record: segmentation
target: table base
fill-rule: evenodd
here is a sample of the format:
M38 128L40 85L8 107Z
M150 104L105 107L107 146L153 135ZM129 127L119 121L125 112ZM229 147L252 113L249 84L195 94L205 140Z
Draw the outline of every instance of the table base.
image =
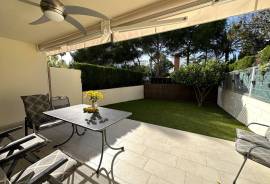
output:
M113 184L114 182L114 177L113 170L114 162L116 158L120 153L124 152L124 147L115 148L115 147L110 146L107 140L106 130L105 129L99 132L102 134L102 148L100 161L98 167L96 171L96 172L99 177L100 172L104 170L107 176L109 177L109 173L105 168L101 168L101 165L103 160L104 150L105 146L106 146L111 149L115 150L119 150L115 155L113 158L111 165L111 171L110 171L112 178Z
M121 153L124 152L124 147L115 148L115 147L110 146L107 140L106 129L102 130L97 132L100 132L102 136L102 146L101 155L98 167L96 170L96 173L98 177L102 171L104 171L108 178L108 179L114 183L115 183L114 179L113 168L116 157ZM104 149L106 146L111 149L115 150L119 150L114 156L111 165L111 170L108 172L105 168L101 167L103 159L104 153ZM56 148L65 144L76 134L79 136L83 136L87 130L88 129L84 129L84 130L81 134L78 130L78 128L76 125L72 125L72 132L70 136L63 142L52 147ZM110 175L111 173L111 177L110 179Z
M77 126L72 124L72 132L70 136L63 142L59 144L53 146L53 148L56 148L65 144L73 137L75 133L79 136L80 136L84 135L87 130L88 129L83 129L85 130L81 133L79 133L78 128Z

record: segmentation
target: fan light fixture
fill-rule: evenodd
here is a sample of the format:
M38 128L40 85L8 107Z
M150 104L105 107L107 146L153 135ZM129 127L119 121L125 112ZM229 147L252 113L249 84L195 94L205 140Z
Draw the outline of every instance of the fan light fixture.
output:
M51 10L46 10L45 12L44 10L44 15L51 20L56 22L60 22L64 20L64 16L55 11Z
M27 4L41 8L41 10L43 14L40 18L30 23L30 25L37 25L45 23L51 21L51 20L57 22L65 21L69 23L78 29L82 34L87 35L87 32L85 28L75 19L71 16L69 16L73 14L78 15L83 15L90 16L103 19L105 20L109 20L109 18L105 15L92 9L90 9L85 7L69 5L65 6L60 0L41 0L40 3L36 3L31 0L18 0L20 1Z

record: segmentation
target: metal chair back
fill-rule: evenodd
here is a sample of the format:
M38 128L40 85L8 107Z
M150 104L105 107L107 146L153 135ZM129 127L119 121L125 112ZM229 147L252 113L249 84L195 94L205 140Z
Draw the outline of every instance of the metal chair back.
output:
M51 104L52 102L52 107L53 109L57 109L67 107L71 106L70 105L69 98L66 96L55 96L57 97L52 97Z

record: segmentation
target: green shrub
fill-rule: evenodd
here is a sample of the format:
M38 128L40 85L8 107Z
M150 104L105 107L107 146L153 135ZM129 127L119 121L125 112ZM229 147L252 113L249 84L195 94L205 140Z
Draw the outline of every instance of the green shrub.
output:
M231 64L229 64L229 71L240 70L248 68L253 66L254 62L256 61L256 57L254 56L246 56L238 60Z
M269 62L270 58L270 45L266 46L263 50L261 50L258 54L260 60L260 63L264 64Z
M201 64L191 64L184 67L182 67L171 75L172 79L177 83L178 83L193 87L197 101L199 106L201 106L205 100L205 99L213 87L218 86L223 79L224 79L225 73L225 65L218 62L216 61L210 60L205 63Z
M264 75L267 71L269 69L270 53L270 45L267 46L262 50L258 53L259 60L260 62L259 69L262 75Z
M140 72L135 72L128 70L124 69L120 69L111 67L107 67L89 64L83 63L75 63L70 67L81 70L82 87L84 91L87 90L91 90L104 89L120 87L139 85L141 85L143 80L142 81L143 77L144 74Z

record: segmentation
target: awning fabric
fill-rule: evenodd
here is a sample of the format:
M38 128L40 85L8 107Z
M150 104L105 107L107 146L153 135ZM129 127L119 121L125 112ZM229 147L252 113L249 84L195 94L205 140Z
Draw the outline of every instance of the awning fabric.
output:
M148 6L113 19L109 22L103 22L89 28L89 35L83 38L79 33L71 35L49 42L39 45L39 50L48 52L46 53L50 55L59 53L97 45L107 43L112 41L115 42L122 41L155 34L178 29L200 24L223 19L228 17L247 13L264 9L270 8L270 0L170 0L166 1L163 1L158 4Z
M86 36L81 35L79 32L59 38L55 40L45 43L38 45L38 49L41 51L45 51L47 55L52 55L64 52L76 50L77 49L89 47L102 44L107 43L111 41L110 23L107 21L96 25L89 28L88 35Z

